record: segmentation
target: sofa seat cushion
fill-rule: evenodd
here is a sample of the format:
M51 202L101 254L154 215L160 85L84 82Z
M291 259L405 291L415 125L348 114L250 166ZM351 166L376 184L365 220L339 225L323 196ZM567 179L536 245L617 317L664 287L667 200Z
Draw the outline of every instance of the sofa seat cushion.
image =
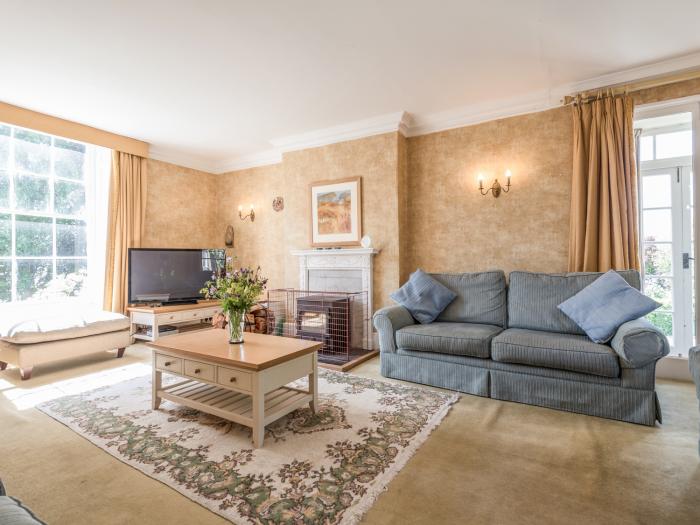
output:
M482 324L446 322L435 322L424 325L412 325L402 328L396 332L396 341L398 348L427 352L467 356L482 358L490 358L491 339L503 330L497 326Z
M506 363L511 363L557 369L590 374L606 377L618 377L620 373L619 361L615 352L609 346L592 342L588 337L579 335L547 332L524 329L510 328L493 338L491 356L494 361Z
M40 316L32 318L8 320L0 325L0 340L14 344L33 344L66 339L71 339L124 330L128 330L130 326L129 318L121 314L97 310L86 310Z

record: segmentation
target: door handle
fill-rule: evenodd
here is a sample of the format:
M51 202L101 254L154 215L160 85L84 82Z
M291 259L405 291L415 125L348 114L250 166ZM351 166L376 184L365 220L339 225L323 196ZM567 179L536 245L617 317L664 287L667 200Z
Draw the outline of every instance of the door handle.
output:
M683 253L682 254L682 265L683 269L689 269L690 265L689 261L694 260L696 260L694 258L689 256L689 253L685 252Z

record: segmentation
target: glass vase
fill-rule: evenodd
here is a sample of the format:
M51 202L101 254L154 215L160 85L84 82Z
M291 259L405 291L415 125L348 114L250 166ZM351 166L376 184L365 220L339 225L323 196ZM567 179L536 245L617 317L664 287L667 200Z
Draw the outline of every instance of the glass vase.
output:
M239 344L244 342L245 314L245 310L235 310L235 309L227 312L229 323L228 322L229 336L229 344Z

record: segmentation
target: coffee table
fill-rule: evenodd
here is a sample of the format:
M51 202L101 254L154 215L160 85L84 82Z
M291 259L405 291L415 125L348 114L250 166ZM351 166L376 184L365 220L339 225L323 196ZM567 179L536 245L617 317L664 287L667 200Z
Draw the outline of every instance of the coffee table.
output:
M153 375L152 408L157 411L163 398L252 428L253 445L257 448L263 445L264 429L266 425L307 404L315 412L317 408L317 382L318 378L317 351L323 346L319 342L245 332L244 344L228 344L228 330L214 328L163 337L147 345L153 349ZM289 383L305 376L309 378L307 390L285 386ZM184 379L173 384L163 385L162 378L164 372Z

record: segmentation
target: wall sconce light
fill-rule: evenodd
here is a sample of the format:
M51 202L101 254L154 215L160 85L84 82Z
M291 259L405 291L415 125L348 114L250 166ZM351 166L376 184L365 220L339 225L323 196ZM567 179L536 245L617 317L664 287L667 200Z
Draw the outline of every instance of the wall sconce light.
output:
M249 213L244 216L242 212L243 207L239 204L238 210L238 214L240 219L244 221L248 218L250 218L251 222L254 222L255 216L254 208L253 204L250 204L250 209Z
M495 179L491 187L485 190L483 185L484 177L481 173L478 176L478 180L480 193L484 196L491 192L494 198L498 198L502 192L505 193L509 192L511 185L511 178L512 174L509 169L505 171L506 181L507 181L505 186L501 186L497 179Z

